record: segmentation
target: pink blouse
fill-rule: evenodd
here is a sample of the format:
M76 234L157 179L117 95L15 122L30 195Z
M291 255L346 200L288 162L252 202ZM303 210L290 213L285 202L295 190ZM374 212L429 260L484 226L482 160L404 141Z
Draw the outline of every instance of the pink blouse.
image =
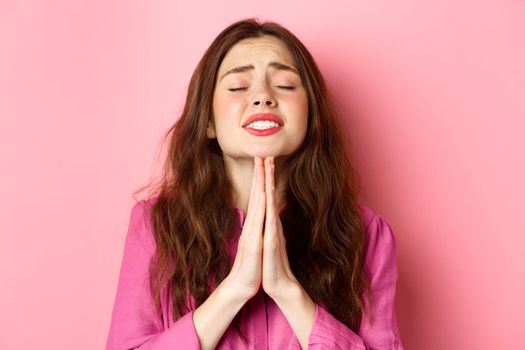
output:
M138 202L133 206L125 242L123 257L106 348L108 350L143 349L159 350L200 349L199 341L192 317L195 306L194 298L190 296L191 310L174 322L171 316L171 292L162 302L162 315L158 315L154 310L149 285L148 267L150 259L155 251L155 243L148 213L154 199ZM359 331L355 333L329 313L322 305L316 303L315 319L308 340L308 349L344 349L348 350L367 349L403 350L396 319L394 305L397 277L396 246L394 234L387 222L364 205L360 205L366 226L366 262L371 274L373 324L369 322L368 313L363 316ZM287 320L277 305L262 289L244 306L248 308L245 331L248 340L247 344L243 343L231 323L215 349L302 349ZM239 216L239 225L236 236L229 247L233 257L236 253L238 238L241 234L244 215L241 209L236 209Z

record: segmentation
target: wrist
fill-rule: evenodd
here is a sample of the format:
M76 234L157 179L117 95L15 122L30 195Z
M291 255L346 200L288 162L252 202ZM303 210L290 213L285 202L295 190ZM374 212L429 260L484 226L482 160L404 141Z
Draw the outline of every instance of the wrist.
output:
M316 310L316 304L300 284L297 283L287 289L288 293L285 293L277 299L275 299L277 305L284 315L290 325L300 344L303 349L307 349L308 347L309 337L315 320Z
M306 311L308 315L315 314L316 304L311 298L303 287L298 283L292 283L290 287L286 288L286 292L284 292L277 297L273 298L275 302L282 311L289 314L298 313Z
M246 291L242 288L239 287L237 283L233 280L227 277L221 282L217 288L217 291L221 298L224 298L231 301L232 303L236 303L242 306L249 300L253 297L253 293Z
M279 292L271 296L278 305L288 304L296 302L304 297L306 293L302 287L299 283L291 282L287 287L281 288Z

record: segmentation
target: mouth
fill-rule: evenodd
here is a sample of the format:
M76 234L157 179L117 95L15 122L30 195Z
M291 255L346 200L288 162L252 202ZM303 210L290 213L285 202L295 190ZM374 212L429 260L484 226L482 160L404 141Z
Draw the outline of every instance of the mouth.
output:
M266 120L262 120L260 121L256 121L249 124L244 127L247 128L258 130L265 130L273 128L280 127L281 126L277 123L272 121Z
M250 116L245 122L242 127L249 133L256 136L266 136L274 134L281 130L284 123L281 118L274 114L266 113L261 113Z
M263 129L245 128L246 131L252 135L257 136L267 136L272 135L278 132L283 128L281 127L270 127L272 128Z
M281 118L274 114L268 113L258 113L260 114L255 114L251 116L246 120L242 126L243 128L247 128L259 130L264 130L277 127L283 127L284 123Z

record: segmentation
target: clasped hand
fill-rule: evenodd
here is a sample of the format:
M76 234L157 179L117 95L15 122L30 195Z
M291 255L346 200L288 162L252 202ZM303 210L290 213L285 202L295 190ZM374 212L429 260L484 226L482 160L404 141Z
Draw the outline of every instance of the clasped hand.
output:
M277 207L274 174L274 157L260 158L255 156L254 163L254 173L247 212L241 235L239 239L237 252L232 269L229 276L248 298L254 296L260 288L261 282L264 292L274 299L286 296L288 291L299 284L292 272L290 267L286 250L286 244L281 221Z

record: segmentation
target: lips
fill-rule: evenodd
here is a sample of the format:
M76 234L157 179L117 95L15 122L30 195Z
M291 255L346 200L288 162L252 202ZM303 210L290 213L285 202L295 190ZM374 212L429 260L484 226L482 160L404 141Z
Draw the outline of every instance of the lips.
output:
M251 116L246 120L242 126L244 128L250 124L257 121L271 121L276 123L280 125L278 126L282 126L285 124L284 123L281 118L274 114L268 113L259 113Z

